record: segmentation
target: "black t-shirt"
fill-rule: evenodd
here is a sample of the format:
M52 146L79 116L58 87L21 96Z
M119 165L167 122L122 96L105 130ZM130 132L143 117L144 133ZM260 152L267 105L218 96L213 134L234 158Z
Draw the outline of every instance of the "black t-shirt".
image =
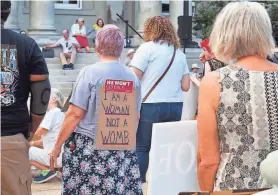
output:
M27 102L30 90L30 74L39 75L43 75L48 74L47 66L40 49L36 42L31 38L25 35L20 34L7 29L1 29L1 77L0 75L1 83L1 136L8 136L23 133L26 137L28 136L30 119L27 104Z

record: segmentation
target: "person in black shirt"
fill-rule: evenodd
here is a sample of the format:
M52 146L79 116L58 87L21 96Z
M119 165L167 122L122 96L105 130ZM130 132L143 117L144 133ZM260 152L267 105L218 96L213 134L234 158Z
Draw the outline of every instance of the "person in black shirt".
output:
M40 49L36 42L29 37L3 28L5 22L10 14L11 6L11 1L1 1L1 53L0 57L1 67L0 79L1 87L1 153L1 195L24 195L31 194L31 176L28 152L29 148L29 143L27 139L32 137L41 122L46 111L50 93L50 84L48 78L48 69ZM29 114L27 104L29 93L31 93L30 114Z

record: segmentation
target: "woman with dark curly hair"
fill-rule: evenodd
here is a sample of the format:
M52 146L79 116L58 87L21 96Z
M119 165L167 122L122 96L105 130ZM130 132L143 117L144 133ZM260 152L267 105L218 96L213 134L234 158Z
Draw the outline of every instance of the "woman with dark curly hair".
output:
M137 156L139 163L140 173L142 182L145 182L146 174L148 167L150 146L151 148L152 127L153 123L176 121L181 119L183 104L183 91L188 91L190 86L189 72L185 54L181 52L179 48L180 46L176 31L170 21L166 18L159 16L155 16L147 20L144 27L144 38L145 42L138 49L135 54L133 59L130 64L131 68L141 80L143 102L140 114L140 118L137 136Z

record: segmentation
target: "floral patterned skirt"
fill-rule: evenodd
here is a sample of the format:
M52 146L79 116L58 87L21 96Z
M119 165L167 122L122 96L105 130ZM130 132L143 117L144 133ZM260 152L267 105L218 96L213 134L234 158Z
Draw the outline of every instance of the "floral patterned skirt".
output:
M73 133L71 137L66 141L64 149L63 158L62 195L67 195L139 195L143 195L141 186L139 169L135 152L133 151L125 151L105 150L103 151L94 149L93 140L89 137L81 134Z

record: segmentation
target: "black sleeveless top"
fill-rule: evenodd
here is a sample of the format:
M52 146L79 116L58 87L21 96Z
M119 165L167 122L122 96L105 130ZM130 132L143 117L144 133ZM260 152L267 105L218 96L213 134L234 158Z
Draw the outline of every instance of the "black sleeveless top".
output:
M226 64L214 58L212 59L207 60L208 64L209 64L211 71L213 71L217 70L226 66Z

